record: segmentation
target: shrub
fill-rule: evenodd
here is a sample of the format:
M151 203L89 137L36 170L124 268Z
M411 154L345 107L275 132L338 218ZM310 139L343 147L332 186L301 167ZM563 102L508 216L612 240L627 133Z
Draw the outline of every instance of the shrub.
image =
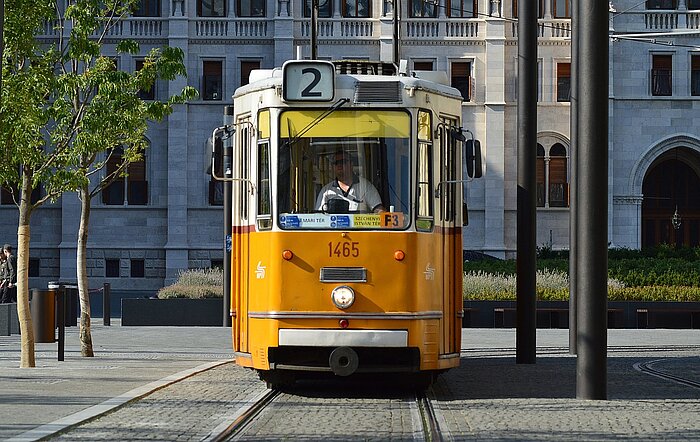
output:
M201 269L181 271L176 283L166 287L162 288L158 291L157 297L161 299L174 298L190 298L194 299L223 297L223 270L214 268L216 269Z
M481 271L465 273L463 281L463 299L468 300L516 300L516 276L509 274L491 274ZM536 273L536 292L538 300L549 301L568 300L569 294L569 280L566 273L554 270L543 270ZM625 286L619 281L610 278L608 282L609 290L620 290Z

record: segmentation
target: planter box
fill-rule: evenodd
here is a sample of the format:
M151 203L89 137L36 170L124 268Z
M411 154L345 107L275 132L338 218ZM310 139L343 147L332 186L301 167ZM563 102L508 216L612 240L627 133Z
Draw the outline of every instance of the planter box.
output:
M659 328L682 329L700 329L700 302L644 302L631 301L627 302L608 302L608 328ZM504 327L511 328L516 326L516 301L464 301L464 309L463 328L474 327ZM568 301L537 301L537 328L568 328L568 321L569 309Z
M167 299L145 298L122 298L121 303L121 326L222 326L223 318L223 298L192 299L180 298Z

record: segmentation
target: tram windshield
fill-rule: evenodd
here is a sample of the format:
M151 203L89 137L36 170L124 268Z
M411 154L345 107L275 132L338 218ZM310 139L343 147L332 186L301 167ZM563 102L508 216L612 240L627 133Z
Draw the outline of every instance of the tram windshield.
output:
M404 111L374 110L338 110L324 117L324 110L292 110L281 113L278 172L278 222L282 229L406 229L410 221L410 115Z

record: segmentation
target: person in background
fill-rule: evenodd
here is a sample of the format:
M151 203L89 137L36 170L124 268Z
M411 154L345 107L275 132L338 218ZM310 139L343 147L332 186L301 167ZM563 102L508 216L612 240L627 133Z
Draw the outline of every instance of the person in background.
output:
M326 210L328 201L332 199L341 199L347 201L349 206L349 211L370 212L380 213L385 210L378 192L374 185L366 179L355 174L354 171L354 163L351 154L343 151L337 151L334 159L334 163L336 178L321 189L316 201L316 210Z
M16 302L16 259L12 252L12 248L10 244L6 244L3 246L2 253L6 259L4 276L3 280L4 284L2 287L2 302Z
M0 303L10 302L5 300L4 295L6 282L5 280L7 268L7 260L4 252L0 249Z

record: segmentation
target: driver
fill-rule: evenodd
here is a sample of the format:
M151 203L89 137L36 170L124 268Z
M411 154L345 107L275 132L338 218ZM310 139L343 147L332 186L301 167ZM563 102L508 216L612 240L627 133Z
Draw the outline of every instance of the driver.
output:
M328 201L336 198L348 201L349 205L349 211L372 212L378 213L385 210L382 204L380 196L376 188L366 179L355 174L353 169L354 165L353 158L349 153L341 151L336 151L334 159L334 163L336 178L321 189L316 201L316 210L326 210Z

